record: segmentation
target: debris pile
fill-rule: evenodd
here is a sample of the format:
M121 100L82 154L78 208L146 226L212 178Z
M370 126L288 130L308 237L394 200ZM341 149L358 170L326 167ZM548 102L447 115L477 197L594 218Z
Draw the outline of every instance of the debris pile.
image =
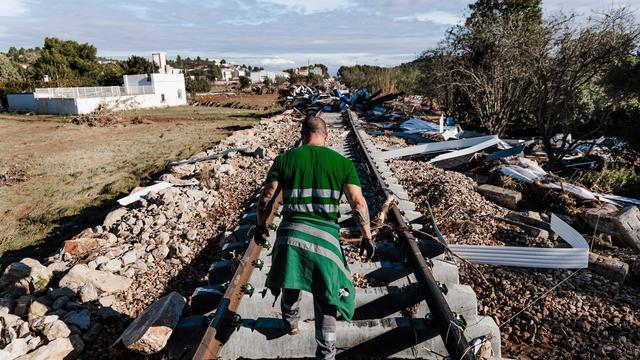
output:
M72 118L69 122L75 125L82 125L92 127L106 127L123 126L141 124L150 124L151 122L140 116L136 116L132 118L123 117L111 108L100 104L92 113L78 115Z
M390 164L401 183L407 190L411 198L420 208L420 213L428 214L427 202L431 205L440 230L450 243L463 244L504 245L504 243L494 239L494 235L499 225L495 217L506 215L507 211L484 198L475 191L476 184L471 178L459 173L446 171L424 162L393 160Z
M59 253L41 261L26 258L7 267L0 280L0 358L16 358L26 354L30 358L62 359L77 357L100 359L110 359L109 346L113 352L125 351L125 357L131 357L131 352L154 353L162 349L185 305L183 297L205 282L210 260L235 227L246 203L262 182L270 163L278 152L291 146L295 140L290 134L299 132L299 122L288 113L261 121L255 128L238 131L213 148L172 166L161 178L172 186L145 195L125 207L116 208L106 216L102 225L87 229L65 243ZM145 192L135 188L132 193Z

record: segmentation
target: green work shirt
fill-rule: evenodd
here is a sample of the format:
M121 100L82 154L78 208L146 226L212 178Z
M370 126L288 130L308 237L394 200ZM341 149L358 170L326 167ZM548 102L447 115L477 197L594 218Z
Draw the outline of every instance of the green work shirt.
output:
M353 162L332 149L322 146L304 145L278 155L267 175L267 182L278 181L282 188L283 194L283 207L282 214L284 218L311 218L330 221L336 221L339 216L339 205L343 192L343 185L350 184L361 186Z

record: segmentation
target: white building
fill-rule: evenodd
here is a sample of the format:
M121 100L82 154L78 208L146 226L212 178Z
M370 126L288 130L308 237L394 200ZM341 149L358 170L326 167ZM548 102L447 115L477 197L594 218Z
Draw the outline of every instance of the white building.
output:
M175 69L166 63L166 52L156 52L152 54L152 60L158 67L158 73L163 74L181 74L183 70L179 69Z
M277 72L269 71L261 70L263 71L251 72L250 79L252 83L262 83L265 79L269 78L273 82L275 82L277 78L288 79L290 75L285 72Z
M183 74L177 74L172 73L156 73L149 75L144 74L138 75L124 75L124 86L100 87L52 88L38 88L34 93L6 94L10 112L30 112L42 114L50 114L71 115L91 113L101 105L117 110L177 106L187 104L184 78Z
M233 69L227 68L223 68L221 69L222 77L222 81L228 82L232 80L233 78Z

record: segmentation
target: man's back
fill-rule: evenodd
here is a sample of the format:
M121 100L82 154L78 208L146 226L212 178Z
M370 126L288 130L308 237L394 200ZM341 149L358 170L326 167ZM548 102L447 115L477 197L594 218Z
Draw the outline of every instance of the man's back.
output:
M278 156L267 176L267 181L277 181L281 184L283 193L283 216L290 219L301 218L311 218L323 220L334 221L338 218L339 203L343 192L343 186L347 184L360 185L353 163L348 159L333 150L323 146L305 145L286 152Z

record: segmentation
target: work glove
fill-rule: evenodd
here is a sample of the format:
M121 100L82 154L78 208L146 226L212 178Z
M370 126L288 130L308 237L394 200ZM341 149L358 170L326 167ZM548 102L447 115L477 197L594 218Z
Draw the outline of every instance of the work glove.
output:
M269 231L267 227L265 226L256 226L254 234L254 240L257 244L261 246L265 246L268 242Z
M360 244L360 250L359 255L361 256L365 255L365 260L368 261L374 256L375 250L375 244L373 240L369 238L365 238L363 237Z

